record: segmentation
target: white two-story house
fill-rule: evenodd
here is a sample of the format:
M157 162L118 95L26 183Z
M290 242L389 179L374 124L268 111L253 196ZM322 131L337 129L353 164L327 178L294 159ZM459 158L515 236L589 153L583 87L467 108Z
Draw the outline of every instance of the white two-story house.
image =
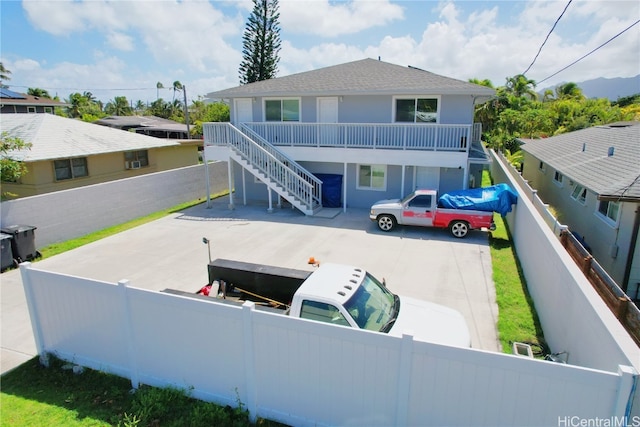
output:
M377 200L402 197L416 188L433 188L443 192L479 186L483 167L489 160L481 144L481 126L473 123L474 107L494 97L494 89L435 74L413 67L405 67L371 59L357 61L244 85L207 94L207 98L229 102L232 123L210 123L203 126L206 160L229 160L234 196L249 200L267 200L271 209L273 201L286 200L306 214L311 216L322 207L367 207Z

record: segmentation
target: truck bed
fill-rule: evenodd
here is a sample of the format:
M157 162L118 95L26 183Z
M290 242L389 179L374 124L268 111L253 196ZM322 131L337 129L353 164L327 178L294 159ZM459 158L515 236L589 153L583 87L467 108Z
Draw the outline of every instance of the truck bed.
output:
M222 304L237 306L242 304L244 300L237 297L231 296L227 296L227 299L219 298L212 296L207 296L190 292L183 291L174 289L167 288L161 291L161 292L190 298L199 299L210 301L215 301ZM279 314L286 314L285 310L277 308L272 307L266 304L256 303L256 310L266 311Z
M296 291L312 272L308 271L256 264L224 259L217 259L209 263L208 268L209 285L216 281L224 281L227 286L227 292L231 292L237 287L252 294L243 294L242 298L258 302L265 300L250 295L255 294L289 305Z

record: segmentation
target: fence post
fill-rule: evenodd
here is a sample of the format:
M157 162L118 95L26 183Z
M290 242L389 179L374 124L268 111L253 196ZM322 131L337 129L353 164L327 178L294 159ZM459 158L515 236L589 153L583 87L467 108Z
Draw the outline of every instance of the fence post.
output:
M255 311L255 303L251 301L245 301L242 306L243 314L243 333L245 385L245 393L244 398L246 402L246 408L249 413L249 418L252 423L255 423L257 419L256 408L255 361L253 341L253 315Z
M124 325L125 329L123 332L126 337L127 350L129 365L129 374L133 390L139 388L139 381L137 360L136 343L133 331L133 323L131 314L132 312L127 289L129 285L129 280L118 280L118 286L121 292L122 302L124 311L125 319Z
M398 370L398 378L397 387L395 395L396 403L396 419L395 426L408 425L409 398L410 392L412 365L411 361L413 350L413 331L406 331L402 336Z
M36 346L36 350L39 356L39 360L42 365L49 368L49 359L45 349L44 340L40 319L36 308L35 295L30 276L31 262L25 262L20 264L20 271L26 298L27 305L28 309Z
M639 376L633 367L628 366L618 365L618 371L619 379L617 396L614 405L613 412L612 412L615 417L620 417L629 416L636 389Z

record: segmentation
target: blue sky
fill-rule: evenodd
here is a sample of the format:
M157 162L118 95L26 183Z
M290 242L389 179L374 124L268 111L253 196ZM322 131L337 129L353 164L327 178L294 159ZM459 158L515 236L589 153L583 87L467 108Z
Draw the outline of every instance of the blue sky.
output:
M88 91L105 102L116 96L126 96L128 100L150 102L157 98L156 82L160 82L169 88L176 79L186 86L189 100L239 84L238 69L242 56L242 34L253 3L249 0L236 1L146 0L124 1L20 1L0 0L0 58L5 67L12 72L10 81L2 82L19 92L26 92L29 87L43 88L65 100L70 93ZM503 85L506 78L526 70L568 1L399 1L377 0L336 1L318 0L279 0L282 45L278 75L281 76L370 57L401 65L411 65L439 74L464 80L471 78L489 79L497 86ZM550 76L605 42L640 19L640 1L572 0L527 76L538 82ZM595 78L631 77L640 74L640 27L639 23L584 60L540 84L539 89L567 81L578 82ZM166 100L172 100L173 92L166 88L158 94Z

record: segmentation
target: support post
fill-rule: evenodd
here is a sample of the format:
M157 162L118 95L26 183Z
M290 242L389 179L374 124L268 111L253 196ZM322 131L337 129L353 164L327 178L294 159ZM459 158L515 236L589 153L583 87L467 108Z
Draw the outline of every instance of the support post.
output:
M126 337L129 366L129 373L132 386L133 389L138 389L139 385L139 380L137 360L136 349L136 342L133 330L133 322L131 314L132 312L127 289L129 285L129 280L118 280L118 286L121 292L122 301L125 317L125 321L124 323L125 329L123 333Z
M209 209L211 208L211 200L210 181L210 177L208 160L206 155L207 149L207 147L205 143L203 150L203 158L205 174L206 194L206 198L207 202L206 204L206 208Z
M26 297L26 300L35 341L36 346L36 350L39 356L39 360L42 365L49 368L49 360L44 343L44 339L40 320L36 308L35 293L29 271L31 267L31 262L24 262L19 266L24 289Z
M255 302L247 301L242 304L243 322L243 341L244 349L243 353L244 357L245 389L244 397L246 408L249 413L249 418L252 423L255 423L257 419L256 406L256 393L254 352L253 339L253 315L255 311Z
M406 331L402 336L399 361L397 387L395 395L396 405L396 418L395 425L408 425L408 412L409 408L408 404L410 391L412 367L411 361L413 350L413 331Z
M629 417L640 375L633 367L618 365L618 374L620 378L618 385L618 392L612 414L618 417Z
M233 161L230 157L228 160L228 175L229 197L229 203L228 207L231 211L232 210L234 209L233 188Z

